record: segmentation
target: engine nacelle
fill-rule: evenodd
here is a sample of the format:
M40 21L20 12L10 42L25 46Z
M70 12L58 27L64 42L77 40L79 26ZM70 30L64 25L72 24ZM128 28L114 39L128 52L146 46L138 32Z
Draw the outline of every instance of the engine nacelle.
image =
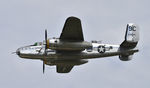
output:
M62 51L60 50L69 51L71 50L72 51L81 51L89 48L92 47L92 44L89 42L84 41L80 42L75 42L61 41L58 39L51 39L47 40L50 41L48 43L49 49L58 50Z
M88 60L56 60L54 61L46 62L47 65L61 65L59 64L64 65L80 65L84 64L88 62Z
M128 61L132 60L132 56L134 55L119 55L119 59L123 61Z

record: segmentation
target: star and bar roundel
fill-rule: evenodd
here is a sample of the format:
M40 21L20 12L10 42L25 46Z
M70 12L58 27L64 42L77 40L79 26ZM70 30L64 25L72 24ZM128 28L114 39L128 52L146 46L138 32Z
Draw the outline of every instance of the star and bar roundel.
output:
M104 53L106 51L105 46L100 45L99 47L98 45L98 52L100 53Z

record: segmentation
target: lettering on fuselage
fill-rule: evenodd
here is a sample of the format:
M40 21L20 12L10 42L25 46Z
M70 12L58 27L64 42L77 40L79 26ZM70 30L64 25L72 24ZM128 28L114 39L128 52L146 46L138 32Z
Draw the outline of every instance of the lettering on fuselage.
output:
M136 31L135 28L136 30L136 26L129 26L129 31Z
M129 29L128 30L128 34L127 35L129 36L127 36L130 41L134 42L134 41L136 38L136 26L133 25L128 27Z

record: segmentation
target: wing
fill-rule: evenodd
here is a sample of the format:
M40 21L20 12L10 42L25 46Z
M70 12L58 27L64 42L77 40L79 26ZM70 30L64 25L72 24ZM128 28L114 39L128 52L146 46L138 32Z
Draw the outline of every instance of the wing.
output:
M73 67L73 65L57 65L57 72L60 73L69 73Z
M69 17L66 21L62 32L60 36L60 39L66 41L84 41L84 39L82 29L81 23L80 19L79 19L75 17Z

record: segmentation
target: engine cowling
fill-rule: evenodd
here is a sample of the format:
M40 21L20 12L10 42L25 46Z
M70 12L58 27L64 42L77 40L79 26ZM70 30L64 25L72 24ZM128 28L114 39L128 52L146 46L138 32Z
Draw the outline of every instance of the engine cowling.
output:
M128 61L132 60L132 56L134 55L119 55L119 59L123 61Z
M47 65L80 65L84 64L88 62L88 60L56 60L52 61L46 62Z
M48 44L49 42L48 46L50 46L47 48L55 50L59 50L62 51L60 50L67 51L82 51L91 47L92 47L92 44L89 42L83 41L79 42L81 41L77 42L67 41L61 41L58 39L49 39L49 40Z

